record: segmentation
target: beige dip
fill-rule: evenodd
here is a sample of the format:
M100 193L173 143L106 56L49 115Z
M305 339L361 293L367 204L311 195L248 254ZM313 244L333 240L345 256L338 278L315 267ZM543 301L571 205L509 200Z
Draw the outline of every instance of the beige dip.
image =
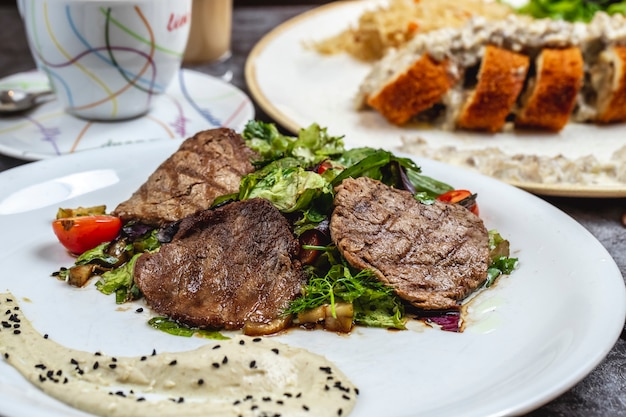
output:
M47 394L71 406L99 416L186 416L347 416L354 407L358 390L334 365L321 356L268 339L242 336L209 344L195 350L177 353L149 353L140 357L115 357L68 348L37 332L23 315L13 296L4 292L0 297L0 354L2 359L14 367L27 379Z

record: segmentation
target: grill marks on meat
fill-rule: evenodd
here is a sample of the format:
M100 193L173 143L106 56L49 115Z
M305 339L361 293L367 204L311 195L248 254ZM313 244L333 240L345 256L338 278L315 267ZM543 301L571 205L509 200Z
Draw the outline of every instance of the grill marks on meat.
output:
M134 276L137 284L150 306L157 312L189 325L205 328L241 329L246 322L268 323L277 318L293 299L299 295L305 280L300 264L297 259L298 244L291 232L287 221L271 203L261 198L232 203L215 210L206 210L182 220L178 231L171 242L162 246L159 252L141 255L135 263Z
M256 153L247 147L242 137L233 130L225 128L219 128L200 132L183 142L177 151L161 164L142 186L127 200L118 205L113 213L124 221L137 220L149 225L159 226L176 221L202 210L208 209L216 197L238 191L240 178L254 170L250 160L256 157Z
M392 286L401 298L422 309L456 309L460 302L483 283L486 278L489 261L488 233L481 219L461 206L437 201L430 205L418 202L409 192L391 188L378 181L364 177L354 179L346 179L336 189L335 206L330 223L331 237L347 261L356 268L373 270L381 281Z

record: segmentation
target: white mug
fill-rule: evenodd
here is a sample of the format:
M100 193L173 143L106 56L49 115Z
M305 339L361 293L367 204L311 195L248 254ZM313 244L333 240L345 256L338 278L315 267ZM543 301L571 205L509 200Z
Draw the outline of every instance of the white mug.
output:
M122 120L141 116L149 111L156 97L164 92L179 70L188 38L191 21L191 0L18 0L31 52L39 69L47 74L54 91L68 113L89 120Z

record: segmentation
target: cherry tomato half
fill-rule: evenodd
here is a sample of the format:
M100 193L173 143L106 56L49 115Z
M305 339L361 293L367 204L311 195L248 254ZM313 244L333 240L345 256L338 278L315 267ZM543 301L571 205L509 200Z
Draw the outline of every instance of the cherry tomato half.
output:
M444 202L451 203L458 203L464 200L472 197L472 193L468 190L460 189L458 190L452 190L438 196L437 200ZM478 216L479 212L478 204L473 200L469 205L463 205L473 213Z
M332 168L332 164L328 161L323 161L319 166L317 169L317 173L321 175L322 174L327 170L331 168Z
M105 215L94 215L92 216L82 216L58 219L52 222L53 231L62 245L70 252L78 255L99 245L99 244L113 240L118 234L121 228L122 224L121 220L117 217Z

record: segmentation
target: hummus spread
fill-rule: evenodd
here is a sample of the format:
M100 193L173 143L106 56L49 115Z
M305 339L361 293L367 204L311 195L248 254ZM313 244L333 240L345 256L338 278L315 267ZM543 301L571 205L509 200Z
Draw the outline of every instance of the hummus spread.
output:
M10 293L0 293L0 356L45 393L71 406L99 416L186 416L346 416L353 409L358 393L357 389L340 370L321 356L265 338L241 336L207 345L191 351L176 353L157 353L153 351L138 357L112 357L99 352L84 352L60 345L47 336L39 334L22 314L19 306Z

